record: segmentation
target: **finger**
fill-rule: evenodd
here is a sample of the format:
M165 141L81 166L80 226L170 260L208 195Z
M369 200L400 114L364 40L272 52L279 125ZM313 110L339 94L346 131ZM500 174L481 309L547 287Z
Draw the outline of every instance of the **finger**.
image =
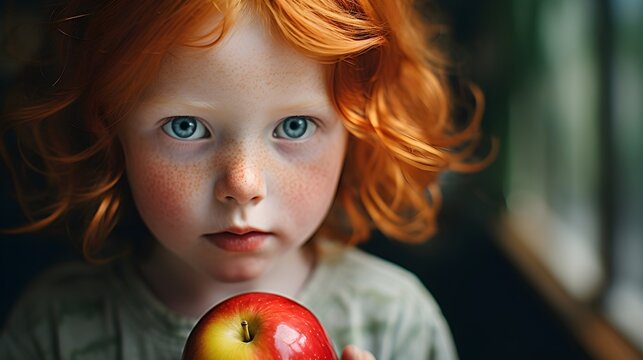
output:
M362 352L363 355L362 360L375 360L375 359L374 355L371 352L365 351Z
M343 349L341 360L376 360L373 354L367 351L364 351L353 345L348 345Z
M356 346L352 345L347 345L343 350L341 358L343 360L360 360L359 355L360 355L360 351Z

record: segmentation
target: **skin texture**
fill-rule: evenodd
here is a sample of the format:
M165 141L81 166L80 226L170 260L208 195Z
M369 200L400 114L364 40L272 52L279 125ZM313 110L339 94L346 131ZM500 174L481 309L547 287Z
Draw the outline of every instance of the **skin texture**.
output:
M133 116L121 126L119 137L124 150L127 176L138 211L160 245L143 268L143 273L159 296L169 305L188 315L201 315L206 305L192 306L196 297L209 305L235 292L271 288L294 295L303 284L313 263L303 246L324 219L334 198L345 155L347 134L327 95L322 65L301 55L278 39L271 37L258 20L248 15L242 18L220 44L206 49L184 47L176 49L163 65L157 81L150 86ZM231 228L252 228L267 233L260 246L253 251L233 252L214 246L207 236L225 231ZM189 139L176 139L168 123L175 116L189 117L205 137ZM283 137L283 121L294 116L307 116L309 132L299 139Z
M314 258L305 244L324 220L334 199L345 156L348 135L328 96L322 65L300 54L279 39L272 36L259 20L246 13L220 43L210 48L176 48L163 64L158 78L148 89L133 115L119 127L119 138L125 154L127 178L139 213L158 243L150 258L141 264L141 273L157 297L171 309L182 315L198 317L214 304L236 293L265 290L295 296L304 284L314 265ZM213 243L211 235L235 229L262 231L259 242L231 251ZM285 131L284 123L288 119L302 121L308 126L304 136L293 138ZM196 131L188 138L177 138L176 129L181 130L180 119L187 120ZM359 352L349 352L346 359L360 359Z
M362 350L357 347L353 345L348 345L350 346L346 346L342 352L341 359L344 360L375 360L375 357L370 352Z

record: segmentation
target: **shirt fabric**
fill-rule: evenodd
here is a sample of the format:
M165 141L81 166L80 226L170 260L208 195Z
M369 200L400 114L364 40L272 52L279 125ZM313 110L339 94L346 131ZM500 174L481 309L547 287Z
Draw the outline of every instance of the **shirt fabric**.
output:
M163 305L151 292L131 263L119 262L97 267L77 262L58 266L39 277L16 304L0 337L0 359L59 359L82 360L107 359L180 359L183 346L188 335L197 320L176 314ZM325 245L321 250L315 269L306 285L295 299L313 312L325 327L338 353L348 344L354 344L373 353L378 360L395 359L457 359L448 327L435 301L415 276L404 269L354 248Z

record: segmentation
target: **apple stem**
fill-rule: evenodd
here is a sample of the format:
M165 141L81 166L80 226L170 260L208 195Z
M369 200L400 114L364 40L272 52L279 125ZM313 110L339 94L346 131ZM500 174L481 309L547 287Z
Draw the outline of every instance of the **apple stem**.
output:
M252 340L250 335L248 323L246 320L242 320L241 323L242 328L243 330L243 334L244 342L249 342Z

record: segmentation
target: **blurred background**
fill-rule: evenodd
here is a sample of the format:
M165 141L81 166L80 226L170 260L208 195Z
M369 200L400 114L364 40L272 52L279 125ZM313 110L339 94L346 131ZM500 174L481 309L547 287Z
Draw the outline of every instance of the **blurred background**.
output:
M450 24L457 68L482 88L487 99L483 123L485 134L498 140L500 153L494 163L483 172L471 175L447 174L442 178L444 199L438 236L421 245L405 245L389 241L378 234L362 248L413 270L436 297L452 329L461 359L643 359L643 159L643 39L643 0L500 0L488 1L442 0L423 6L427 15ZM4 320L17 295L34 275L53 262L78 257L60 238L27 235L3 236L0 240L0 323ZM39 48L38 25L48 18L41 1L4 1L2 8L2 51L0 57L0 89L4 94L21 67L20 59L28 59ZM5 166L0 164L0 227L17 225L21 220Z

